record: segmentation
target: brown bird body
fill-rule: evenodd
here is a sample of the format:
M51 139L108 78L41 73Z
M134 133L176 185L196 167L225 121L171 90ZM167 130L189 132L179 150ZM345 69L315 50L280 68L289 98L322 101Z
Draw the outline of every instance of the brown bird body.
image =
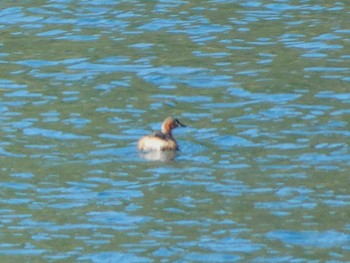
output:
M157 151L174 150L178 150L178 145L172 135L172 130L180 126L185 127L179 120L172 117L167 117L163 122L161 127L161 131L157 131L143 137L138 141L138 150L143 151Z

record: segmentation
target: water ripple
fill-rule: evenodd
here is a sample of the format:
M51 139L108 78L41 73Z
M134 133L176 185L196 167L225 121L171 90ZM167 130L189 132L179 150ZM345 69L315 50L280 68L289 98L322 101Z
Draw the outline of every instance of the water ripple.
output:
M322 232L308 231L303 231L299 232L297 231L279 230L275 230L277 231L272 231L266 234L267 237L271 239L277 239L287 244L299 246L309 246L321 248L325 248L336 247L344 245L348 243L350 239L349 235L339 232L331 230Z
M350 164L349 125L349 91L348 16L349 8L344 1L255 1L218 0L197 2L168 0L155 1L78 1L62 0L58 1L5 1L0 12L2 35L0 42L0 62L2 66L0 111L1 199L0 219L1 231L0 257L10 261L67 261L174 262L179 261L202 262L263 262L320 261L320 248L323 260L329 262L346 261L349 248L349 215L348 173ZM181 150L174 152L139 153L136 146L138 138L154 129L158 129L166 116L176 116L189 127L173 131Z
M23 128L23 133L28 136L41 136L49 138L65 140L85 140L89 138L88 136L79 135L71 133L66 133L62 131L53 130L40 128L25 128L24 130Z

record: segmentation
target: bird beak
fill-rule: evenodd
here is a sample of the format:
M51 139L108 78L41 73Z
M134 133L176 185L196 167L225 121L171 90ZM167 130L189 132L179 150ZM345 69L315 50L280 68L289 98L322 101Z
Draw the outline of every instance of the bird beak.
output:
M183 124L178 120L176 118L176 124L177 122L178 126L183 127L187 127L187 126Z

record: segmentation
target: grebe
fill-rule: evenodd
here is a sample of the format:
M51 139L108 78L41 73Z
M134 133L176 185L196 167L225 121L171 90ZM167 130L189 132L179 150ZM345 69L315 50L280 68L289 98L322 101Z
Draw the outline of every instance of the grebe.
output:
M161 131L156 131L149 135L142 137L138 142L138 150L143 151L153 151L178 150L178 145L172 135L172 129L179 127L187 127L177 119L172 117L167 117L163 122L161 127Z

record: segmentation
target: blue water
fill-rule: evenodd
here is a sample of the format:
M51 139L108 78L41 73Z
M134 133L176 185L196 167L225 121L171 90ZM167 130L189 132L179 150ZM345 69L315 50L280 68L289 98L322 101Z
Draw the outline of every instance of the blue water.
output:
M79 262L344 262L350 261L349 184L350 153L349 149L350 77L348 37L348 6L346 2L312 1L216 1L77 1L5 2L1 3L0 20L2 35L0 42L1 141L0 220L1 233L0 258L3 262L21 261L46 262L74 261ZM166 116L175 116L188 127L173 131L180 148L178 152L139 153L136 148L137 140L142 136L158 129Z

